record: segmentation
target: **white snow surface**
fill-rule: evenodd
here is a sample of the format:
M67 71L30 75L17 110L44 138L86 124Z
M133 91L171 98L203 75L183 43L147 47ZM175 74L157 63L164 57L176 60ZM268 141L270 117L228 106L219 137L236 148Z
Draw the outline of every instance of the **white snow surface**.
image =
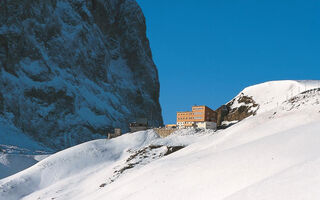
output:
M127 134L111 140L97 140L81 144L57 153L43 160L31 167L10 177L0 180L0 200L15 200L20 199L27 200L42 199L76 200L125 199L186 199L263 200L281 200L285 199L296 200L313 200L320 199L320 105L320 91L315 90L307 93L297 95L278 103L279 106L271 107L275 102L259 105L265 112L260 112L239 122L227 129L215 132L211 131L180 130L166 138L161 138L151 130ZM140 163L115 177L114 173L115 169L120 169L133 152L138 151L150 145L166 145L170 146L185 145L186 147L169 155L156 158L151 155L162 156L163 147L147 153L147 157ZM261 103L263 99L260 95L265 95L268 90L270 96L275 97L271 101L277 101L283 98L283 92L289 94L291 81L287 82L272 82L250 87L244 90L251 94L256 101ZM259 86L266 92L260 92ZM275 93L270 93L274 87ZM313 85L313 81L306 83ZM107 181L114 177L113 181Z

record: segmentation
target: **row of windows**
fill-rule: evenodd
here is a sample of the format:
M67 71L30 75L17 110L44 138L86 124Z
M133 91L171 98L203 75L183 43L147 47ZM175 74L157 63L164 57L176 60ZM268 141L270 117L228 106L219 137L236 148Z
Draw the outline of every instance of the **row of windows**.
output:
M178 113L178 115L189 115L193 113L191 112L187 112L189 113Z
M189 119L193 119L193 117L185 117L181 118L177 118L180 120Z
M181 117L183 118L178 118L178 120L183 120L190 119L188 120L197 119L203 119L203 117Z
M201 112L192 112L190 113L178 113L178 116L193 115L202 115L205 113ZM207 114L209 114L208 112Z
M189 124L193 124L195 122L177 122L178 125Z

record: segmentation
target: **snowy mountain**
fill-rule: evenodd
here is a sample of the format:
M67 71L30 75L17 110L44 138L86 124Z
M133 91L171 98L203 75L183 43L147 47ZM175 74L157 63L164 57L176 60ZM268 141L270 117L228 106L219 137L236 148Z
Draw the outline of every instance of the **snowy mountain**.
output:
M93 139L102 137L109 131L117 127L128 130L128 123L140 117L148 118L150 124L156 126L163 124L159 100L159 85L157 69L153 61L148 39L146 37L146 28L144 15L136 2L132 0L94 0L86 1L70 0L37 1L33 0L25 1L6 0L0 2L0 119L14 129L5 129L6 134L1 133L0 144L7 144L4 142L6 135L14 134L8 130L14 130L34 141L54 150L63 149Z
M236 122L258 113L262 113L280 107L282 103L287 100L304 91L310 90L316 88L320 88L320 81L297 81L287 80L285 81L273 81L267 82L249 87L240 92L238 95L225 105L221 106L218 110L218 124L232 124Z
M66 199L89 200L102 199L222 199L226 200L261 199L281 200L285 199L296 200L314 200L320 198L320 145L320 91L317 87L320 81L276 81L261 84L246 88L235 98L245 95L253 99L259 108L255 113L226 129L217 131L180 130L165 138L161 138L151 130L127 134L111 140L96 140L81 144L62 151L48 157L29 168L12 176L0 180L0 200ZM296 93L292 93L292 87L301 85L307 90Z

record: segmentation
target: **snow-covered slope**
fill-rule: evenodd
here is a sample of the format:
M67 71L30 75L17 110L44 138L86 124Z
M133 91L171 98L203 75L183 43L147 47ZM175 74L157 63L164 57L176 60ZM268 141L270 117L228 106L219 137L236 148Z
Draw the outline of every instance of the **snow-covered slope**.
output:
M251 86L246 88L238 94L235 98L236 100L243 96L251 97L259 107L257 110L258 114L275 108L285 101L293 97L298 94L302 93L302 92L316 88L320 88L320 81L316 80L303 80L299 81L291 80L285 80L283 81L271 81L256 85ZM233 108L241 106L237 101L230 107Z
M148 118L151 125L157 126L162 124L161 108L159 102L159 85L157 68L154 63L146 34L145 18L138 4L133 0L94 0L90 1L68 0L39 1L33 0L25 1L8 0L0 2L0 118L7 120L23 133L51 148L59 150L93 139L100 138L114 128L121 128L128 131L128 123L139 117Z
M0 199L6 200L60 199L94 200L104 199L210 199L241 200L245 199L300 200L312 200L320 198L320 152L320 90L314 89L284 99L272 108L269 104L262 104L258 95L263 93L258 90L259 86L270 93L264 96L279 100L283 98L283 92L271 93L272 89L280 88L275 81L267 88L264 84L245 89L244 91L255 91L250 94L257 101L264 112L260 112L243 120L227 129L215 132L190 130L178 131L166 138L160 138L152 131L144 131L126 135L110 140L98 140L82 144L57 153L45 159L28 169L7 178L0 180Z
M282 81L272 81L248 87L241 91L238 95L225 105L221 106L218 110L218 125L222 124L226 124L226 122L230 122L239 121L255 114L264 112L269 111L278 107L282 104L281 103L289 99L298 94L308 90L320 87L320 81L313 80L303 80L299 81L289 80L284 80Z
M43 158L54 151L49 148L45 147L41 144L37 142L23 133L12 124L8 121L0 117L0 179L16 173L29 167L33 165Z
M101 139L81 144L57 153L41 161L32 167L10 177L0 180L0 199L22 199L22 197L27 195L29 199L45 199L58 198L72 199L83 198L88 199L88 193L98 192L103 190L126 174L136 170L164 156L182 148L187 145L213 134L213 131L201 132L196 133L192 130L185 130L166 138L161 138L152 130L127 134L111 140ZM49 196L41 194L45 191L50 193Z

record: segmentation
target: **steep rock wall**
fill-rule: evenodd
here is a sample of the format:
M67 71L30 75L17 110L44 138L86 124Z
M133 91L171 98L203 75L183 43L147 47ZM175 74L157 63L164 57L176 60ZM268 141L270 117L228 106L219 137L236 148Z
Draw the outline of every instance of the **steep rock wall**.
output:
M43 143L51 148L60 149L95 138L99 138L114 127L120 127L127 131L129 122L139 117L148 118L149 123L154 126L162 125L161 108L159 102L159 85L157 68L154 63L146 34L145 18L138 4L132 0L46 0L42 1L34 0L8 0L0 2L0 117L17 127L24 133Z

